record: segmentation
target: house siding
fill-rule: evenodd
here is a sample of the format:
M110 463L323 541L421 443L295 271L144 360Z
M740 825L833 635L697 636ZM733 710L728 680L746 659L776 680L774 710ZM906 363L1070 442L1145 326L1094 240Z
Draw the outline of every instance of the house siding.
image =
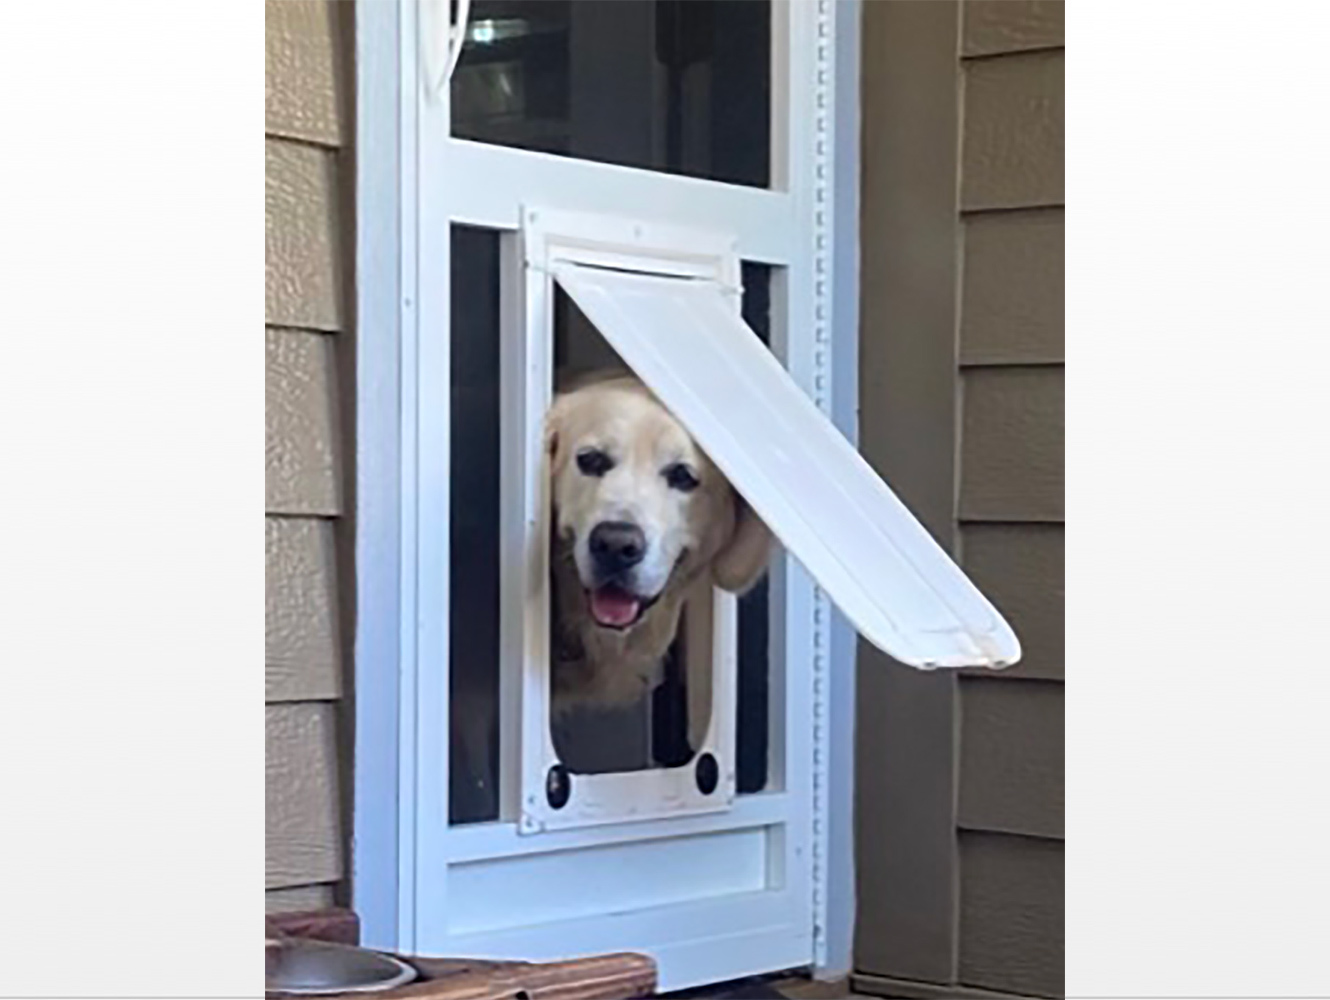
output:
M861 432L863 451L1011 621L1023 643L1023 661L1008 671L920 677L861 646L857 820L860 910L855 959L859 989L884 995L1061 995L1063 988L1063 554L1064 546L1063 103L1063 3L1010 0L919 3L879 0L864 9Z
M904 502L948 551L956 551L957 372L955 347L958 268L956 222L959 110L955 92L958 9L954 3L877 1L863 4L862 43L860 334L860 446L868 462L892 484ZM919 982L952 982L959 864L955 843L956 677L948 672L923 673L898 666L862 640L858 650L855 821L857 904L854 956L857 971Z
M349 160L350 119L347 110L351 65L346 53L344 17L334 0L270 0L266 3L265 202L265 539L266 907L272 913L330 906L346 874L343 790L339 754L345 744L341 712L349 674L342 627L348 560L341 530L346 512L348 401L339 392L339 374L349 357L346 254L353 241L343 195Z
M967 673L959 679L958 843L960 859L957 982L1015 994L1055 996L1063 992L1064 737L1063 660L1064 382L1064 96L1063 3L967 0L962 4L960 225L963 260L959 349L961 424L958 512L963 567L993 581L993 597L1029 648L1029 661L1002 675Z

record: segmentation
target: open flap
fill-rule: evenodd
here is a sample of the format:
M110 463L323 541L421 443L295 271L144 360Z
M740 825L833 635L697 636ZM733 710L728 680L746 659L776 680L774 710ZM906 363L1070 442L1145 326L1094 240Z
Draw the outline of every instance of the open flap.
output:
M633 273L564 262L553 265L554 277L615 350L695 438L742 495L866 639L897 660L920 668L1010 665L1020 658L1020 647L1011 628L875 472L799 387L737 314L733 291L711 280Z

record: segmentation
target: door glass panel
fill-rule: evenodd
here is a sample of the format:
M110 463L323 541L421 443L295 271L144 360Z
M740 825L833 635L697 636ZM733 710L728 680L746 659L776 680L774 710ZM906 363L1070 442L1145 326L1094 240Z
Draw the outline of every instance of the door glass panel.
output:
M453 289L451 321L450 626L450 822L457 824L499 819L499 430L502 417L499 400L500 280L499 233L456 225L451 229ZM660 684L637 704L610 710L578 710L552 724L552 735L561 758L573 773L596 773L688 764L710 718L709 649L709 603L700 599L685 612L677 640L664 665ZM737 783L740 793L761 791L767 782L769 718L768 589L765 580L739 600ZM597 372L628 369L561 289L555 303L555 357L558 382L563 383ZM769 342L771 268L743 263L743 317L765 342Z
M451 86L452 133L454 137L762 188L770 184L771 4L766 0L474 0L464 46Z
M451 337L450 596L450 821L457 824L498 819L499 687L499 642L500 462L499 348L500 258L497 232L455 225L451 232Z
M766 788L768 774L770 713L769 704L770 672L769 644L770 596L769 577L765 576L738 602L738 661L736 755L736 791L741 794L759 792ZM771 295L771 267L743 261L742 266L742 317L770 349Z

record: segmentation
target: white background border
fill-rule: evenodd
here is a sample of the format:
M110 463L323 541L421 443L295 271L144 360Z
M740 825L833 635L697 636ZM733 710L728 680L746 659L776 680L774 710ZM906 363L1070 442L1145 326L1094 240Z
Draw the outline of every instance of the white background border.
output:
M1272 17L1228 16L1232 5L1071 5L1068 293L1070 371L1068 646L1077 667L1068 702L1068 996L1325 996L1330 990L1324 954L1330 823L1323 796L1330 672L1307 640L1325 616L1327 550L1324 383L1330 363L1324 180L1330 173L1324 94L1330 91L1330 8L1301 2ZM13 4L0 41L0 81L10 145L0 165L3 358L0 382L5 659L0 675L0 755L6 814L2 859L10 919L0 993L17 996L261 996L255 927L264 851L260 656L262 566L257 533L262 365L259 345L257 55L264 38L260 4L215 5L205 32L175 4ZM71 899L92 934L66 931Z

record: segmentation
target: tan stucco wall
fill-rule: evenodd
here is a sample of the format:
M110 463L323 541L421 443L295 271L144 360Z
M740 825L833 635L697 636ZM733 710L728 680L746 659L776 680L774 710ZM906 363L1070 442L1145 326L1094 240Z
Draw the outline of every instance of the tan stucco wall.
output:
M862 219L861 439L865 453L1010 619L1023 641L1024 660L1009 672L924 677L902 669L864 646L860 655L857 815L859 902L856 961L861 989L886 995L961 996L968 989L1027 995L1060 995L1063 981L1063 3L1044 0L873 0L864 5Z
M266 656L266 883L268 907L277 911L328 906L345 871L342 791L338 781L339 703L345 692L348 657L343 656L339 606L339 558L338 522L345 512L344 434L350 411L337 389L339 356L348 350L346 251L352 229L341 208L341 185L350 133L347 93L351 72L337 0L269 0L266 4L265 450Z

